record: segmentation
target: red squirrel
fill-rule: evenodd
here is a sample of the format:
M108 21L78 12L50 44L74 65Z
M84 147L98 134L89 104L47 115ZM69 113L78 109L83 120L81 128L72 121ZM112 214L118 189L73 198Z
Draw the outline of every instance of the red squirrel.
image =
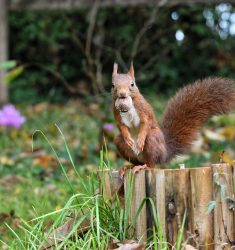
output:
M116 123L120 133L115 139L115 143L121 156L135 165L152 168L157 164L161 165L167 162L177 155L178 155L189 149L192 143L196 138L199 129L205 120L214 115L223 114L235 109L235 81L224 78L208 78L197 81L182 88L169 100L163 116L163 120L160 125L155 116L153 109L140 92L135 81L133 64L131 64L128 74L118 74L118 65L114 63L112 78L112 88L113 110Z

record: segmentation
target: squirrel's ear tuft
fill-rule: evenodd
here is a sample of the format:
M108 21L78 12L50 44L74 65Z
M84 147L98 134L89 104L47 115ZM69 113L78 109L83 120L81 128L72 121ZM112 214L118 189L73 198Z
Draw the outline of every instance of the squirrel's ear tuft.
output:
M131 62L130 68L128 73L134 80L134 71L133 62Z
M118 64L115 62L113 67L113 71L112 75L115 76L113 75L117 75L118 68Z

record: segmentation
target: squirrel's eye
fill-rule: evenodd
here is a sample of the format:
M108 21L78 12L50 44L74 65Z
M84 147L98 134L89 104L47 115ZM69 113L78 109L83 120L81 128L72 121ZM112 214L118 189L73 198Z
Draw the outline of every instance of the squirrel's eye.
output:
M112 84L112 88L114 88L114 84Z
M134 83L131 83L131 87L134 87Z

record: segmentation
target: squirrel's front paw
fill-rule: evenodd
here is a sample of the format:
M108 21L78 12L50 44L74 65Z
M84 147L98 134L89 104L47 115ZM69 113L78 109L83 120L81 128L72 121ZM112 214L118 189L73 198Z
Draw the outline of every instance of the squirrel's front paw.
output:
M138 138L137 140L136 147L138 150L142 152L144 147L145 139L143 138Z
M132 149L134 148L135 144L134 140L131 138L126 138L125 141L128 146Z
M133 152L138 156L140 154L140 150L138 149L136 145L135 144L132 148Z

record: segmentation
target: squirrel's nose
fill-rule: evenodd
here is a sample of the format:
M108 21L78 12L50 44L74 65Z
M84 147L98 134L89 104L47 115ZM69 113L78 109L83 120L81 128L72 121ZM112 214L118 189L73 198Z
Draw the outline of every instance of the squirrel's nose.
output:
M128 95L124 92L120 92L118 96L120 99L125 99L127 96Z

